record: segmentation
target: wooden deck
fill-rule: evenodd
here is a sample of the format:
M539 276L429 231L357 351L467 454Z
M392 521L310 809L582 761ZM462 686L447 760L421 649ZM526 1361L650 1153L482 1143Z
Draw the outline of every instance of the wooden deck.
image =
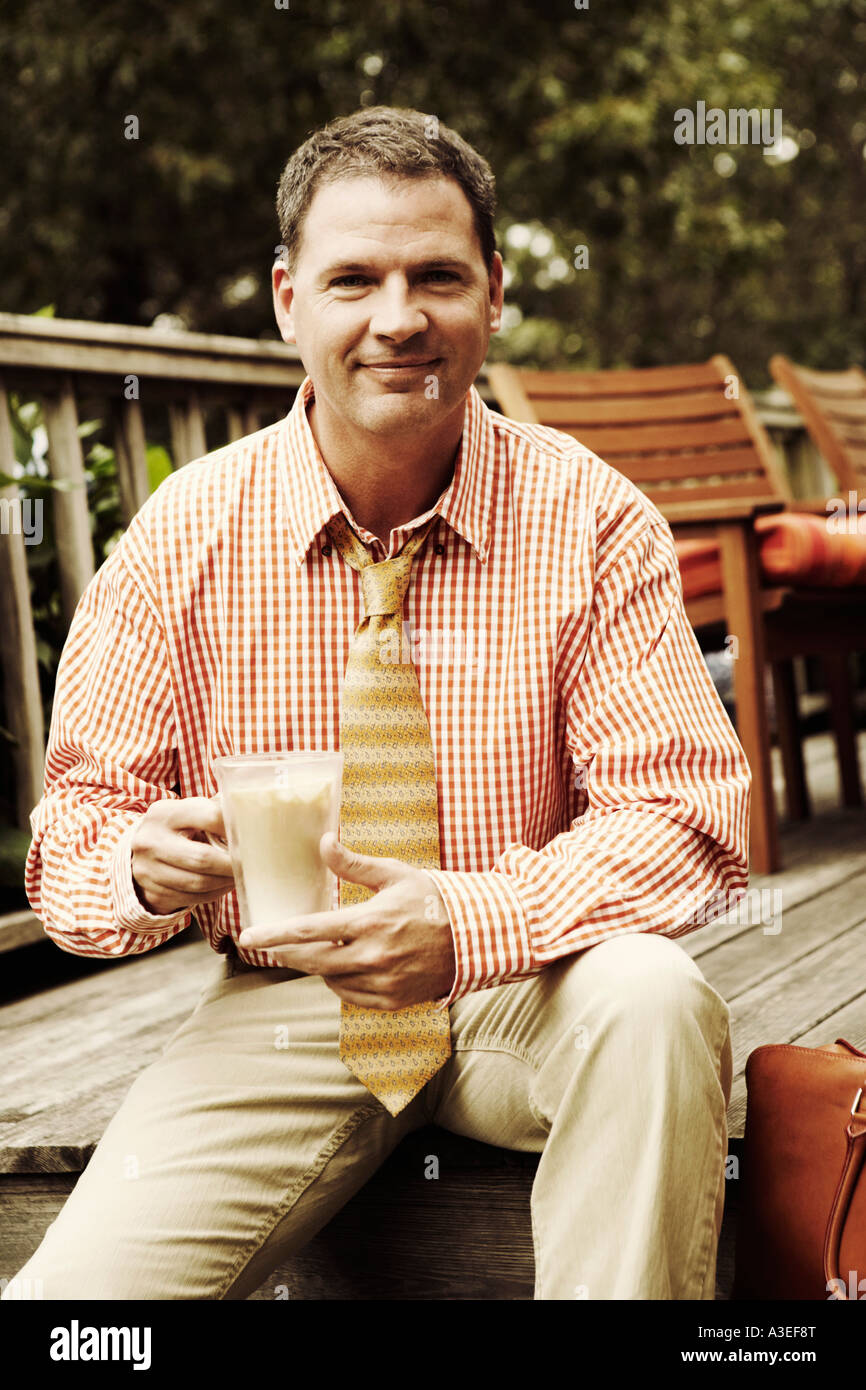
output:
M171 1033L190 1012L213 965L213 954L202 941L191 939L142 957L98 967L95 972L0 1007L0 1039L5 1071L0 1118L0 1276L10 1277L35 1249L135 1076L158 1055ZM680 940L731 1006L735 1076L728 1116L732 1150L739 1149L747 1109L743 1071L749 1052L764 1042L794 1042L814 1046L843 1036L859 1047L866 1045L866 810L838 810L835 756L829 735L818 734L806 740L806 763L816 817L799 825L782 821L783 872L751 881L752 898L763 888L776 920L762 924L740 909ZM290 1265L272 1275L253 1298L526 1299L532 1294L532 1248L527 1205L536 1156L505 1153L430 1129L410 1138L359 1195ZM736 1191L732 1184L719 1256L718 1297L725 1298L731 1285ZM443 1177L433 1201L423 1177L423 1155L438 1153ZM774 771L781 805L782 770L774 749ZM859 733L859 753L866 774L866 732Z

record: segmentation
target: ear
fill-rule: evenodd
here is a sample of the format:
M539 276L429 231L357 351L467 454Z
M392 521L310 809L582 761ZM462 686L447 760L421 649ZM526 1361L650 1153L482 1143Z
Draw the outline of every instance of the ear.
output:
M498 332L501 326L502 313L504 296L503 273L504 269L502 257L499 252L494 252L489 279L490 309L490 323L491 333Z
M276 262L272 271L272 280L273 302L276 321L282 338L287 343L296 343L293 308L294 301L293 292L293 282L286 267Z

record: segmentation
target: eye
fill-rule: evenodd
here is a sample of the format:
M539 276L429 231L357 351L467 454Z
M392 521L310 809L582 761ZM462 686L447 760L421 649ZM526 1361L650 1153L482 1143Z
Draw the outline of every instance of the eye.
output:
M360 283L364 283L364 277L354 274L336 278L331 282L333 286L347 286L352 287L351 282Z
M458 277L454 272L443 270L432 270L427 273L427 278L437 277L442 277L447 281L455 281Z

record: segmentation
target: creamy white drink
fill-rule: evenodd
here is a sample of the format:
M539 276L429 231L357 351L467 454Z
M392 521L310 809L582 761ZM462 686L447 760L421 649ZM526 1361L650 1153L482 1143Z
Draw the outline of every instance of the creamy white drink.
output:
M221 799L244 927L268 927L280 924L293 916L330 910L335 877L320 858L319 841L326 830L338 830L342 760L338 754L317 766L309 761L309 755L294 768L287 762L238 759L220 769Z

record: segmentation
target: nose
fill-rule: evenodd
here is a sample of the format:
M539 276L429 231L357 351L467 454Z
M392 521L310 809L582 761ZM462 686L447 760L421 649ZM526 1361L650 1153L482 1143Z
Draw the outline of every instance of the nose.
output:
M370 333L393 342L402 342L415 335L426 330L428 326L428 317L414 300L411 289L403 275L387 278L376 293L370 320Z

